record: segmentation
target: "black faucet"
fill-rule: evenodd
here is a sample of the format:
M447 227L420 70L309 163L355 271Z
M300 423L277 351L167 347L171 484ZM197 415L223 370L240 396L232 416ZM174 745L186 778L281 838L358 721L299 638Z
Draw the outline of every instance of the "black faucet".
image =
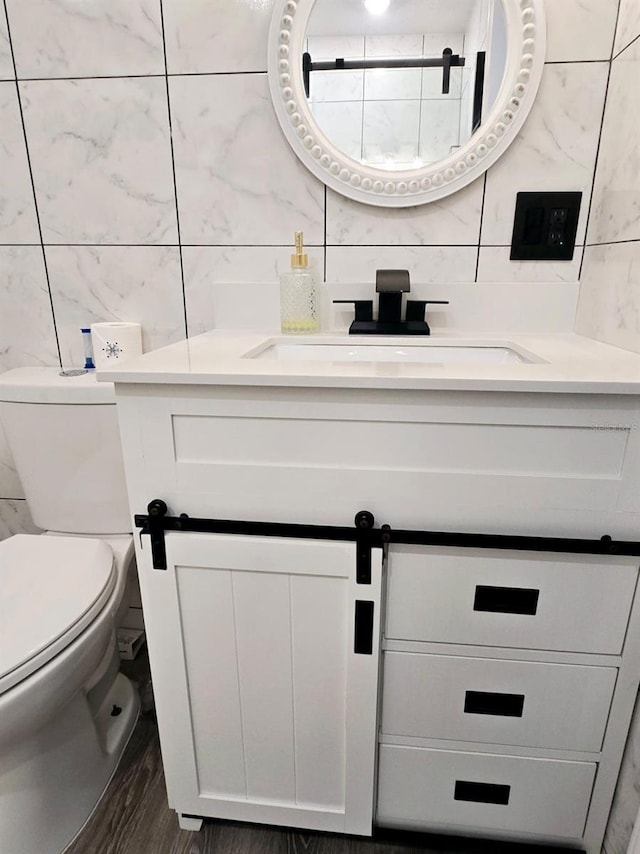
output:
M379 296L377 321L373 319L373 300L334 300L335 303L350 303L355 305L355 318L349 329L349 334L408 335L430 335L430 328L425 318L425 309L427 304L448 304L449 301L437 300L406 300L405 320L402 320L402 309L403 293L410 292L410 279L408 270L376 270L376 291Z

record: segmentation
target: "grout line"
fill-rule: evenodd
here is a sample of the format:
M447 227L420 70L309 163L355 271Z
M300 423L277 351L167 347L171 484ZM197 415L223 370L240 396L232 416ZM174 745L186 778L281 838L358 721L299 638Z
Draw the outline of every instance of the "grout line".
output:
M603 246L620 245L638 243L640 243L640 238L629 238L631 239L619 240L615 240L598 242L590 243L585 244L585 249L587 248Z
M588 236L592 216L599 162L602 139L606 115L610 81L612 70L613 60L608 61L608 70L600 128L592 176L592 181L585 223L585 230L584 241L578 274L578 281L580 282L582 275L584 266Z
M487 183L487 171L485 171L483 175L483 188L480 218L477 251L475 275L474 282L478 282L480 254L482 245L482 234L483 222L485 203Z
M620 21L621 8L622 0L617 0L616 18L613 30L613 36L612 40L610 56L610 60L613 61L614 57L615 45L616 40Z
M323 254L323 281L327 282L327 200L328 196L326 183L324 186L324 231Z
M10 78L6 81L0 79L0 82L12 82L17 79L21 82L62 82L92 80L144 79L152 78L157 79L180 77L234 76L247 74L252 75L264 75L268 73L266 69L259 71L252 70L238 71L185 72L163 73L131 74L89 75ZM165 65L166 69L166 43L165 46ZM164 43L164 26L163 28L163 45Z
M17 73L17 69L14 52L7 6L7 0L3 0L5 14L7 22L7 35L15 76L15 84L17 100L23 133L27 162L31 184L35 212L45 275L51 311L53 329L60 367L63 368L62 359L50 280L44 243L43 239L41 221L28 142L26 127Z
M181 281L185 338L189 336L188 327L185 283L179 209L177 185L174 148L172 119L170 98L166 43L163 7L163 0L159 0L165 72L164 76L166 88L168 119L174 193L176 214L176 224L178 240L179 257Z
M615 60L618 58L627 50L633 45L640 40L640 34L633 39L615 55L612 59Z

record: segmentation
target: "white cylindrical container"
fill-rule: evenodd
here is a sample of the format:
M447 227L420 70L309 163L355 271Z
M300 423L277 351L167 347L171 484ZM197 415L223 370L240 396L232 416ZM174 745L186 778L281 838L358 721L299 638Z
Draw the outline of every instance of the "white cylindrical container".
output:
M142 354L141 324L134 322L103 322L90 325L93 345L95 368L99 370L107 368L125 361Z

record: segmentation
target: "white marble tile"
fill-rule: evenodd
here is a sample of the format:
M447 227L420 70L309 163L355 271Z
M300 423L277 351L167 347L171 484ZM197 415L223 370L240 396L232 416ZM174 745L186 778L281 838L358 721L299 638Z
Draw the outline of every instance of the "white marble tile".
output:
M334 283L354 283L371 282L375 291L375 277L377 269L408 269L412 283L451 283L470 282L474 280L477 255L477 247L417 246L353 246L351 247L327 247L326 281Z
M15 77L10 45L7 22L3 4L0 7L0 80L11 79Z
M52 312L41 247L25 246L0 246L0 370L31 365L58 365L58 357Z
M45 243L124 243L169 244L177 242L176 218L165 80L158 78L99 79L97 80L27 82L20 85L43 234Z
M628 350L640 352L640 241L587 247L581 280L580 296L576 322L576 332Z
M637 705L633 716L619 776L616 790L605 836L604 845L607 854L627 854L628 847L640 803L640 707Z
M98 247L52 246L46 248L48 268L63 365L67 367L82 365L84 354L80 329L95 322L112 321L133 321L142 323L144 352L185 338L185 329L179 251L177 247L134 247L104 246Z
M526 282L535 283L539 282L574 283L579 281L583 247L576 247L573 260L560 262L538 261L511 261L509 257L510 253L510 247L482 247L480 251L478 271L478 282Z
M612 50L618 7L618 0L553 0L544 4L547 20L547 62L566 62L610 59Z
M199 73L253 71L267 71L267 41L274 0L188 0L163 0L167 60L169 73Z
M629 45L632 41L640 36L640 6L636 0L620 0L620 10L615 42L614 53L617 53Z
M367 101L364 105L363 128L363 161L374 166L384 168L387 163L393 164L392 168L411 168L418 156L421 104L419 100L393 101Z
M590 191L603 111L608 70L608 63L572 63L546 66L539 92L531 112L517 138L488 173L482 232L482 245L511 245L516 196L519 191L583 191L583 197L577 237L578 245L584 241Z
M19 79L40 78L164 74L164 58L160 6L156 0L93 0L89 3L76 0L6 0Z
M292 247L200 247L183 247L183 258L185 282L185 296L189 336L213 329L254 329L279 327L279 273L289 269ZM323 278L323 249L315 247L307 247L310 263L317 272L319 281Z
M319 127L328 139L344 154L358 161L362 160L363 148L362 140L363 128L363 101L354 102L347 101L343 102L335 102L313 103L312 112Z
M640 239L640 148L637 143L640 126L640 103L638 97L640 86L640 39L626 50L613 62L607 98L607 105L598 161L592 210L589 225L588 242L595 243Z
M392 209L361 204L350 200L330 190L327 191L327 243L341 245L405 245L478 244L484 178L480 178L467 187L450 196L439 201L417 207Z
M41 533L41 529L37 528L33 522L26 501L24 500L0 499L0 540L5 539L15 534L23 533L26 534L37 534Z
M210 77L183 77L170 79L174 146L182 243L187 244L242 244L246 245L289 244L296 230L304 232L307 243L322 243L324 238L324 185L307 171L292 151L279 126L271 103L266 75L218 75Z
M40 241L31 181L15 82L0 82L0 114L2 118L2 127L0 147L0 244L36 243Z
M306 40L306 49L311 55L313 61L329 61L338 58L362 59L365 55L365 41L364 36L334 36L314 35L310 34ZM307 32L311 34L312 24L311 17Z

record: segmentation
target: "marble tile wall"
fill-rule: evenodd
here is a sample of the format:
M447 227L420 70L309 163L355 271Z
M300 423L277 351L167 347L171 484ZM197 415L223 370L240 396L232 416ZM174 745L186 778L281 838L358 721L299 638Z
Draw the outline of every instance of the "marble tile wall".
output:
M446 286L471 286L485 317L504 300L505 282L547 302L555 287L565 313L577 290L579 260L563 264L513 264L508 257L516 192L538 188L591 191L619 0L549 0L547 4L549 51L540 97L518 140L486 176L453 197L425 207L392 211L359 205L328 190L302 167L284 139L271 108L266 73L266 44L273 0L94 0L5 0L0 11L0 371L24 364L75 365L81 358L80 326L99 320L139 320L143 325L146 348L166 344L216 323L215 293L225 293L226 316L233 283L271 284L288 260L294 230L303 230L313 258L326 280L345 289L370 280L380 265L410 267L413 281L446 293ZM30 526L22 491L3 441L0 437L0 535ZM617 40L626 47L637 26L634 2L625 4ZM580 255L587 231L587 204L580 220Z
M640 105L638 98L640 83L640 4L635 0L621 0L594 191L581 279L576 325L578 332L636 352L640 352ZM625 854L640 805L640 704L637 704L625 753L604 845L605 854Z

